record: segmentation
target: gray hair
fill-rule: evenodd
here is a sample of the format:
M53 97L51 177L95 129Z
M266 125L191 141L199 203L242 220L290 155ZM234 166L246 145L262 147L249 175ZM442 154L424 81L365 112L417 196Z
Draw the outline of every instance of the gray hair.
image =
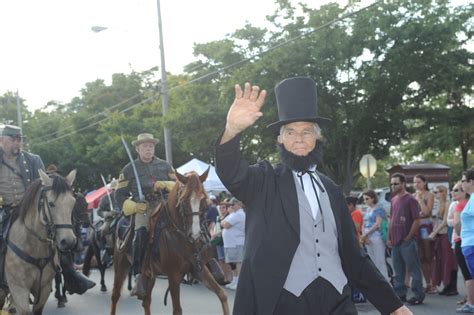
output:
M322 139L322 131L318 124L316 123L312 123L316 134L316 138L317 140ZM280 130L279 134L282 135L283 135L286 125L282 125L280 128Z

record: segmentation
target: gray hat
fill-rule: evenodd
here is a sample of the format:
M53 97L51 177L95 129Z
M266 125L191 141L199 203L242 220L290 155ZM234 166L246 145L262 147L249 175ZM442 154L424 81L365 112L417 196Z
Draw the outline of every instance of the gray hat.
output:
M12 136L10 137L22 136L22 132L21 128L18 127L13 125L0 124L0 136Z

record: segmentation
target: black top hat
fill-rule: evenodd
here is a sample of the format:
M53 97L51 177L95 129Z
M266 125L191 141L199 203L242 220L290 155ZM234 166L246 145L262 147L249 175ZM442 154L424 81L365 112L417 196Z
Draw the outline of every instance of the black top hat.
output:
M277 102L279 121L270 124L266 127L276 129L286 124L300 121L315 122L319 124L329 123L331 120L317 115L317 103L316 84L310 77L294 77L283 80L275 86L275 93Z

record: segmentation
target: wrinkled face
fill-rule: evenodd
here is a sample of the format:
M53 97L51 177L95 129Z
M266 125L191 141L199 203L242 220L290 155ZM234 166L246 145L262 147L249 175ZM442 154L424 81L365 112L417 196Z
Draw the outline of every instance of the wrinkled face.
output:
M416 177L415 176L413 180L414 188L417 190L424 190L425 188L426 183L420 178Z
M315 148L316 144L317 135L314 123L308 122L295 122L284 125L279 136L278 135L277 141L284 146L286 150L298 156L306 156Z
M22 137L20 136L13 137L9 136L0 136L0 144L7 155L15 156L19 154L22 144Z
M155 153L155 144L152 142L144 142L136 146L136 150L138 154L140 159L144 162L150 162L152 159Z

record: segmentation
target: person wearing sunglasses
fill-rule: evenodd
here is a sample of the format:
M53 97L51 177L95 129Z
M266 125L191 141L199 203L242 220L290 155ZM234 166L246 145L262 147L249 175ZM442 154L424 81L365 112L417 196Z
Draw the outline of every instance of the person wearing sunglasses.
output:
M391 176L390 186L394 195L391 199L391 215L389 239L388 244L392 246L392 258L395 271L394 285L394 289L402 301L406 300L407 294L407 288L405 284L405 275L407 270L411 272L412 278L411 289L414 296L406 301L412 305L418 305L423 303L425 296L422 284L421 265L418 254L416 238L420 224L420 207L418 201L410 194L406 190L406 179L404 174L396 173Z

